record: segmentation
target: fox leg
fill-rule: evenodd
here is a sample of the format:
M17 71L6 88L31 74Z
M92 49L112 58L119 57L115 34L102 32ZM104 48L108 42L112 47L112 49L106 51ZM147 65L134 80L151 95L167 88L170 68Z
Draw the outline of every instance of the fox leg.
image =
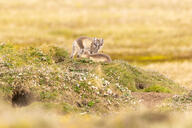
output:
M75 46L73 46L71 56L70 58L74 58L74 56L75 56L77 52L75 48Z
M74 58L75 54L76 56L76 50L74 53L73 51L70 57L70 58Z
M81 55L84 53L84 49L80 49L80 51L79 51L77 56L78 58L82 56Z

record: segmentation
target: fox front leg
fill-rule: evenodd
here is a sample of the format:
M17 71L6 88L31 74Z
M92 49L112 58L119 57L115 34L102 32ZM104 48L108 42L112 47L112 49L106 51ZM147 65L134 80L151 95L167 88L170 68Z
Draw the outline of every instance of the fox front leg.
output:
M84 53L84 49L80 49L80 51L79 51L77 56L78 58L82 56L81 55Z
M72 52L70 58L74 58L74 56L75 56L77 52L74 46L73 47Z

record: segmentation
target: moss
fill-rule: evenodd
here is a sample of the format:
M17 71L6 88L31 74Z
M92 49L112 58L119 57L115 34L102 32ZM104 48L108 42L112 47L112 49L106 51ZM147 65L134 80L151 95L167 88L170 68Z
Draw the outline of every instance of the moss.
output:
M157 92L170 93L171 91L169 88L158 85L153 85L149 87L144 89L144 92Z

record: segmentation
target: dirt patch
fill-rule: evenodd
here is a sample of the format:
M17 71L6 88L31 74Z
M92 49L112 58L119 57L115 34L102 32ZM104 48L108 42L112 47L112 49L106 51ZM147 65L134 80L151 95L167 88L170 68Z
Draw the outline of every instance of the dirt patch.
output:
M137 98L143 101L142 102L142 103L147 106L149 107L153 107L161 103L162 103L163 100L171 97L172 95L173 94L163 93L149 92L132 92L132 95Z

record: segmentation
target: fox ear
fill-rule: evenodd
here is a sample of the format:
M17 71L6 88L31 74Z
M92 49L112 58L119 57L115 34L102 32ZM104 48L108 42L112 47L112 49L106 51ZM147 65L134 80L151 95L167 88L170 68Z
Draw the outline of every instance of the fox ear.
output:
M94 45L98 44L97 43L97 39L98 38L94 37L93 42Z
M97 39L94 37L93 40L93 44L95 44Z

